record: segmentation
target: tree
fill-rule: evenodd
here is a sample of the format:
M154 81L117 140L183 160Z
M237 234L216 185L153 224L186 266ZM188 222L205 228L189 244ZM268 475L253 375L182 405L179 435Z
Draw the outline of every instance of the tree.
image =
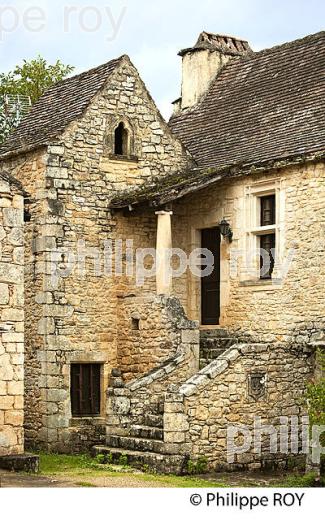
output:
M57 82L63 79L75 69L69 65L65 65L59 60L53 65L48 64L46 60L40 56L35 59L30 61L24 60L23 65L17 65L14 70L6 74L0 74L0 143L4 140L12 129L16 127L31 105L35 103L47 89Z
M24 60L22 67L17 65L14 70L6 74L0 74L0 97L2 98L6 95L19 95L29 97L33 105L47 89L57 82L63 79L75 69L69 65L65 65L59 60L53 65L48 64L46 60L40 56L35 59L30 61Z

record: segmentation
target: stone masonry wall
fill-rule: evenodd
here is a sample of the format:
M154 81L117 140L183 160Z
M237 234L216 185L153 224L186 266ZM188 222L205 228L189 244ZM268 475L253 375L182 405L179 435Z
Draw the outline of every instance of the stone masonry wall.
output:
M163 362L175 355L182 343L182 330L191 326L195 328L196 324L188 321L177 299L168 298L161 296L144 296L121 298L118 308L119 345L117 363L125 382L129 382L142 376L147 372L159 366Z
M133 435L135 429L150 426L155 426L163 429L163 415L165 403L165 397L171 384L177 387L199 371L199 332L193 322L184 319L174 326L179 340L175 355L166 360L141 377L125 384L119 370L112 370L112 384L107 393L108 397L107 404L107 435L106 439L109 445L112 435L125 436ZM183 452L177 439L177 434L165 440L167 453L176 454ZM189 448L185 445L184 450Z
M25 313L25 417L24 427L26 447L30 449L38 448L37 440L43 427L43 420L42 415L45 407L41 387L42 368L41 353L44 349L43 336L39 334L39 328L43 315L43 310L39 302L43 300L44 282L44 254L35 251L36 239L48 234L51 229L56 230L52 223L45 225L46 206L45 201L52 193L46 189L45 173L46 159L45 151L40 150L0 163L0 169L7 168L22 183L27 194L25 207L26 213L24 228L25 256L24 263L25 287L24 291L25 303L24 307Z
M239 345L232 347L223 355L181 386L168 393L166 399L164 415L165 439L172 439L177 435L178 441L187 446L192 460L196 460L200 457L206 457L211 470L257 470L263 468L284 467L294 458L299 459L299 452L280 453L280 417L286 418L289 426L289 447L292 437L291 420L297 421L299 438L297 447L303 460L306 456L301 453L301 437L303 425L303 418L306 414L304 396L307 381L311 378L314 370L314 352L310 346L287 345L279 344L261 344ZM235 449L228 443L230 434L226 429L231 426L246 428L251 436L245 438L237 432L233 436ZM276 434L276 453L270 452L270 435L261 432L263 426L275 427ZM256 393L250 378L256 374L262 382L262 393ZM261 451L254 452L254 442L261 433ZM239 447L248 442L247 447L240 453ZM254 420L257 426L254 431ZM227 459L232 455L233 460Z
M325 163L309 164L271 171L267 174L255 174L217 184L183 199L173 205L173 246L182 248L189 254L200 242L199 229L215 226L225 217L230 224L234 234L232 244L222 239L221 248L221 318L220 325L230 329L248 331L257 338L263 337L264 341L290 341L298 330L303 336L308 329L314 328L324 315L325 266L323 262L325 233ZM235 262L238 268L232 275L229 270L231 255L235 258L238 250L240 256L247 252L250 227L249 220L254 209L250 207L248 191L272 183L278 192L278 216L280 227L278 243L283 264L292 252L294 256L287 275L281 284L273 284L268 281L251 280L242 270L242 260ZM174 280L174 295L180 299L189 317L196 320L200 320L200 281L188 272L181 277Z
M5 175L0 173L0 456L21 454L24 450L23 422L24 416L24 293L24 280L23 265L24 259L23 236L23 198L22 189L16 181Z
M134 184L146 182L156 176L184 169L189 163L189 158L179 141L174 137L158 112L132 64L126 57L109 80L106 86L94 99L81 118L68 127L60 140L53 143L41 153L39 161L45 168L39 169L27 155L19 158L16 162L3 161L2 168L11 166L21 181L27 176L30 191L33 195L34 212L27 237L31 245L32 289L25 306L35 318L28 323L27 341L33 344L26 362L27 383L27 410L26 430L30 445L60 451L80 451L89 445L101 442L104 429L105 398L111 370L117 365L119 343L117 318L118 296L125 293L125 279L98 274L94 265L103 266L105 241L116 240L116 221L118 217L109 210L109 200L118 190ZM72 418L70 400L70 368L72 363L102 363L102 408L100 418ZM131 156L121 158L113 155L112 134L121 120L125 123L132 135L133 147ZM80 247L82 251L78 258L85 253L85 274L80 273L70 262ZM58 269L65 270L66 276L56 278L52 276ZM101 257L98 265L93 255ZM128 292L133 292L133 286L129 284ZM53 250L60 253L54 257Z

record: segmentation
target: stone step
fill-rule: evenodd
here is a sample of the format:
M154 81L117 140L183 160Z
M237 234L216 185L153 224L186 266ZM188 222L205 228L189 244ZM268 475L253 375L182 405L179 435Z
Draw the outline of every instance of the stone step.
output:
M106 446L94 446L92 450L93 457L99 454L110 456L110 462L117 464L119 464L121 457L126 461L127 465L141 470L145 470L149 467L152 472L157 473L183 475L187 473L187 463L189 459L189 455L171 455L131 450L123 450Z
M206 349L215 348L220 346L220 348L228 348L232 345L240 342L239 341L238 339L230 338L214 338L216 339L208 338L210 339L201 340L200 345L201 348Z
M228 330L227 329L217 328L219 329L202 330L200 331L200 335L201 339L203 338L207 338L211 337L216 338L226 338L230 337L230 334Z
M146 414L159 415L163 413L164 409L164 400L160 400L160 402L149 403L145 403L143 407L143 413Z
M138 425L133 425L131 426L130 427L130 435L133 437L137 437L146 439L150 439L163 440L163 429L161 428L154 427L150 426Z
M34 454L24 453L25 454L14 455L0 456L0 469L11 471L23 472L28 473L38 473L39 469L39 456Z
M229 348L219 348L205 349L201 349L200 352L200 357L203 358L207 359L208 358L216 359L218 357L223 353L231 347L227 347ZM234 344L230 345L231 346Z
M145 426L153 427L158 428L163 428L163 416L162 414L158 415L150 414L145 414L145 415L141 417L141 423Z
M161 440L150 439L135 437L128 436L108 435L106 439L107 445L111 447L135 451L145 452L166 453L166 447L165 443Z

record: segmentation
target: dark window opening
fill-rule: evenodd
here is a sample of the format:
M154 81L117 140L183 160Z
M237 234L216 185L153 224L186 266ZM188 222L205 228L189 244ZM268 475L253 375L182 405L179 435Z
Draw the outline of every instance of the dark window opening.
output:
M30 212L26 207L24 210L24 222L28 223L29 222L31 221L31 216Z
M272 196L261 197L261 226L268 226L275 225L276 221L276 204L275 195L270 195Z
M71 400L72 416L95 416L100 414L100 382L101 364L71 364Z
M202 270L205 270L207 266L214 268L209 275L202 276L201 281L201 325L218 325L220 318L220 248L221 236L219 228L208 228L201 231L201 245L202 249L207 249L212 253L213 261L213 265L209 265L208 261L203 260Z
M128 155L128 132L123 123L121 122L115 130L115 147L114 151L115 155Z
M132 326L132 330L140 330L140 319L136 318L132 318L131 321Z
M263 235L260 238L260 246L261 250L260 263L260 279L271 279L274 268L274 258L272 252L274 253L275 245L275 233L271 234Z
M260 259L260 279L271 279L274 268L274 258L272 251L274 252L276 244L276 236L274 232L260 236L260 243L261 254ZM260 198L261 207L260 223L261 227L268 226L272 226L276 224L276 199L275 195L269 195Z

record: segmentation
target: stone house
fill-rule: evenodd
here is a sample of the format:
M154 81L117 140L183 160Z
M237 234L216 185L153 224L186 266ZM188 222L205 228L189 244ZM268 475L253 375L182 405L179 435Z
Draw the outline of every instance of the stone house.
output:
M187 461L204 457L212 469L248 469L287 464L293 453L271 452L265 435L259 453L252 444L244 450L228 445L230 425L240 425L251 434L265 425L279 431L284 417L300 430L295 457L304 456L301 434L306 428L304 396L306 384L315 374L315 349L324 344L324 231L325 227L324 105L324 70L325 32L255 53L244 40L202 32L195 46L181 51L183 74L181 98L174 103L174 114L167 125L127 55L49 88L0 150L0 171L7 171L22 183L25 191L25 342L25 446L68 453L90 449L118 458L125 452L133 465L149 464L162 471L185 472Z

